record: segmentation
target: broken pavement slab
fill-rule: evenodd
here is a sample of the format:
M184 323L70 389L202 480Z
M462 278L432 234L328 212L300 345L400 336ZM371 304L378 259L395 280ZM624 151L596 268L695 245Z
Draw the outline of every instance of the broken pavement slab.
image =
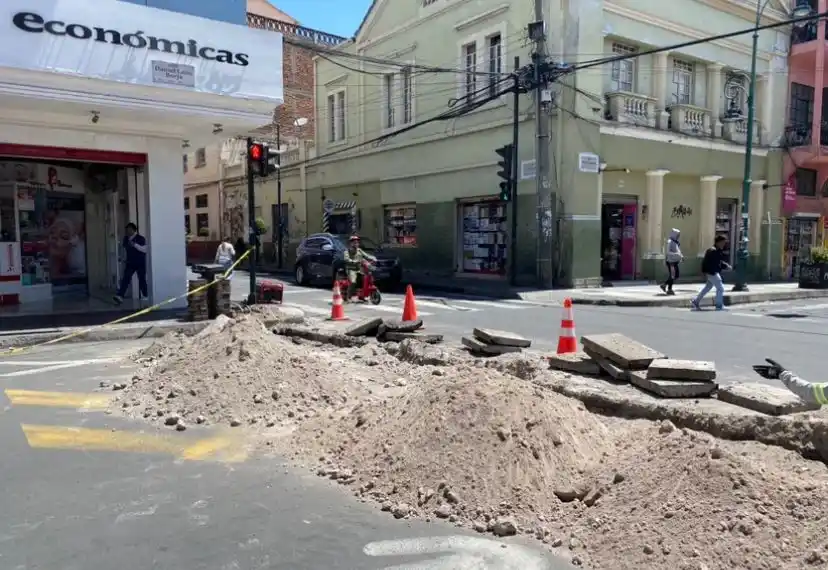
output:
M529 348L531 345L531 341L517 334L506 331L495 330L491 329L473 328L473 335L476 339L488 345L493 345L514 347L521 348Z
M606 373L615 380L621 382L629 382L628 372L602 356L584 347L584 353L588 356L598 365L599 369Z
M596 354L608 360L624 370L644 370L656 359L666 358L665 355L630 338L617 333L590 335L581 337L581 343L586 352Z
M806 403L786 388L757 383L738 383L718 388L717 398L721 401L772 416L779 416L803 412L815 411L820 409L819 405Z
M344 332L345 336L355 337L375 335L383 323L383 319L381 317L377 317L363 320L348 327Z
M431 334L416 332L405 332L387 331L382 336L382 341L397 342L401 342L408 339L423 342L429 344L438 344L443 342L444 337L440 334Z
M628 373L628 378L631 384L645 391L664 398L694 398L709 397L718 387L716 383L708 381L666 380L648 378L646 371L632 371Z
M405 321L398 319L383 319L382 323L387 331L400 332L413 332L422 328L423 327L423 323L422 319L418 319L410 321Z
M601 369L597 362L584 352L577 352L575 353L557 354L546 357L549 363L551 369L580 374L596 376L600 374Z
M464 346L475 353L490 355L494 356L503 354L516 353L521 352L522 349L517 347L494 345L489 345L474 338L462 337L461 341Z
M677 380L715 380L717 376L715 363L707 361L681 360L664 358L654 360L647 369L647 378L652 379Z

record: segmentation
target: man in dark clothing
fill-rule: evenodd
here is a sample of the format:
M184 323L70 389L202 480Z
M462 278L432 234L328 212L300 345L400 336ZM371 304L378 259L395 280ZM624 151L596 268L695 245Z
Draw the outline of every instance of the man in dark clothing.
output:
M134 275L138 274L139 298L144 299L148 297L148 288L146 278L146 256L148 248L146 238L137 232L137 226L133 223L129 223L126 227L126 235L122 243L126 255L124 271L118 291L116 295L113 299L117 304L121 304Z
M707 280L704 286L699 293L696 298L691 301L691 307L695 310L700 310L700 304L706 294L712 289L716 288L715 306L716 310L724 310L723 302L724 290L721 272L725 269L730 269L730 265L726 262L726 254L724 250L727 242L726 237L719 235L715 238L714 245L706 251L702 261L702 271Z

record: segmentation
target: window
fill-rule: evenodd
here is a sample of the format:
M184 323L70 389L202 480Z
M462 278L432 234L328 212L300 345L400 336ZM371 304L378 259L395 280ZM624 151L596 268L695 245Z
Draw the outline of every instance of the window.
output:
M797 196L815 197L817 188L817 171L803 168L797 168L795 173Z
M413 120L413 77L411 68L407 67L401 70L401 92L402 104L402 120L403 124L410 124Z
M345 106L345 91L343 90L328 95L329 142L333 143L345 140L346 121L345 116L346 111Z
M384 106L383 111L384 117L383 122L384 128L393 128L395 125L395 106L394 89L396 77L393 73L383 75Z
M187 210L190 208L190 199L189 197L185 197L184 200L184 209Z
M198 236L203 237L209 237L209 214L205 213L198 213L196 216L197 230Z
M185 231L186 235L190 235L191 233L191 228L190 215L185 215L184 217L185 227Z
M791 83L790 94L789 122L791 126L810 129L813 119L815 91L813 87L796 83Z
M189 155L185 154L183 156L183 172L186 173L188 172L188 156Z
M202 147L197 150L195 154L196 168L202 167L206 165L206 149Z
M462 96L470 98L469 100L473 99L477 89L477 62L476 41L463 46L462 50L463 58L464 80L462 92Z
M416 245L416 232L417 228L416 215L416 205L397 205L386 207L384 212L385 242L389 244L400 245Z
M635 86L635 58L617 61L611 63L611 90L614 92L620 91L629 92L634 92ZM637 48L619 43L614 42L612 45L612 51L613 55L631 55L637 53Z
M497 93L499 83L503 70L501 34L496 34L488 37L488 51L489 95L494 97Z
M725 81L726 88L725 95L727 99L728 110L732 107L741 112L747 112L747 102L746 98L747 88L747 78L744 74L737 72L728 72Z
M200 194L195 196L195 202L196 208L208 208L208 194Z
M681 60L673 59L673 104L691 104L693 99L693 88L694 66L692 63Z

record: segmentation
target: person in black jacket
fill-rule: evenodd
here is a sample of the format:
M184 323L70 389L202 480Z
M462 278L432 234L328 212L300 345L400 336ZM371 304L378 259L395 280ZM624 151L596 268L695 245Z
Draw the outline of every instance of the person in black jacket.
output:
M715 239L713 246L706 251L702 261L702 271L706 278L706 283L699 293L696 298L691 301L691 307L696 310L700 310L700 303L709 291L714 288L716 289L715 306L717 310L723 310L723 300L724 290L721 272L725 269L730 269L730 265L726 262L726 256L725 247L727 243L727 237L718 234Z

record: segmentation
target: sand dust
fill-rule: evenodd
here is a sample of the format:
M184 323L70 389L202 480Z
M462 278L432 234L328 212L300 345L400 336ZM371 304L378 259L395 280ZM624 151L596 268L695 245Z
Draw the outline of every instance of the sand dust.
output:
M530 359L510 357L482 361L452 350L409 343L382 348L339 349L317 343L297 342L271 334L254 315L197 338L170 337L139 355L146 367L122 391L117 405L129 413L182 430L194 422L251 426L251 438L299 461L398 518L435 518L496 535L529 534L582 567L606 570L644 569L687 570L784 570L825 568L828 563L828 469L793 453L752 442L726 442L705 434L676 429L672 424L607 418L588 412L582 404L522 379L539 373ZM451 366L439 366L450 355Z

